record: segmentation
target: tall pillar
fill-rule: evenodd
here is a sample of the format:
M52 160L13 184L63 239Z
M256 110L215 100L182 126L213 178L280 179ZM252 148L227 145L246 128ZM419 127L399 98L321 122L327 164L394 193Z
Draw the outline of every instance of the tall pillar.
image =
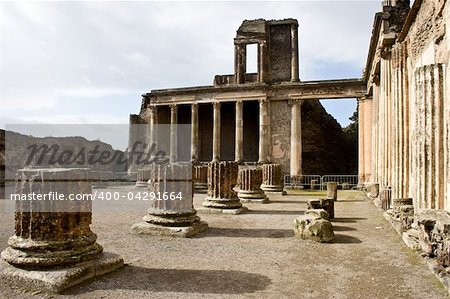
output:
M270 142L269 144L270 134L270 128L269 109L268 107L269 103L267 99L260 99L259 102L259 156L258 163L265 163L269 162L269 150Z
M171 112L171 116L170 135L170 161L173 162L177 160L177 106L174 104L170 106Z
M258 51L259 56L258 61L259 62L258 67L259 82L265 82L266 80L266 71L267 59L266 61L267 46L265 42L262 42L258 44L259 48L259 53Z
M291 27L291 49L292 53L291 60L291 82L295 82L299 81L299 71L298 50L298 24L293 24Z
M245 82L246 67L246 45L244 44L236 44L235 47L235 79L237 84L240 84Z
M158 143L157 145L158 135L158 125L157 110L157 106L152 105L149 107L150 111L149 134L150 136L149 141L149 145L150 149L154 144L153 150L153 154L155 154L157 149Z
M219 102L214 102L213 105L213 157L212 161L219 161L220 159L220 137L221 139L220 132L220 128L221 122L220 111L221 103Z
M290 174L293 176L298 176L302 174L302 143L301 120L301 100L291 100L291 142L290 147L291 145L290 166Z
M239 163L243 161L243 102L239 99L236 103L236 121L235 128L236 132L235 149L235 161Z
M198 160L199 152L198 141L199 143L198 126L198 105L197 103L193 103L191 107L191 123L192 121L191 130L191 162L195 164Z

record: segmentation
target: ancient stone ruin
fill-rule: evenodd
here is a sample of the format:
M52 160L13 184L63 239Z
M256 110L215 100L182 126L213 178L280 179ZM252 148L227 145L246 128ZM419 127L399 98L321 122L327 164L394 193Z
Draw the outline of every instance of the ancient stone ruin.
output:
M208 192L203 204L204 208L199 211L217 213L239 214L244 212L248 209L242 206L236 192L233 188L236 186L238 177L238 163L230 161L214 161L209 163L208 168Z
M177 163L170 163L162 165L154 163L149 169L150 173L149 186L148 190L153 198L150 202L150 206L142 222L133 225L131 232L142 235L156 235L178 237L190 237L206 230L209 226L201 220L193 206L193 198L194 194L193 183L193 171L192 166L189 162L185 163L179 162Z
M1 269L0 274L2 281L16 287L26 285L27 290L35 290L53 292L59 292L73 285L102 274L110 272L123 266L123 260L117 255L103 252L102 246L96 243L97 237L90 229L92 213L92 204L90 200L76 201L53 201L49 198L48 200L17 200L15 216L15 235L10 238L8 242L9 247L1 253ZM92 177L89 169L74 169L52 168L50 169L27 169L19 170L16 194L27 197L33 194L42 196L65 196L69 198L70 193L80 196L91 196Z
M263 203L267 203L268 199L264 192L261 188L262 181L263 181L262 177L263 171L259 168L248 168L246 169L241 169L239 172L239 186L240 188L238 194L239 199L243 202L247 202L252 203L252 202Z

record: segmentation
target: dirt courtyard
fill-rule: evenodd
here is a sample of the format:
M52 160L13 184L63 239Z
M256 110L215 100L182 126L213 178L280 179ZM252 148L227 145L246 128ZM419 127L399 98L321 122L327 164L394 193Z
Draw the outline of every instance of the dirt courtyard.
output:
M294 239L293 218L304 213L308 198L320 197L321 193L304 191L298 194L290 194L286 196L270 196L270 204L246 204L250 210L247 214L235 215L200 214L201 218L209 224L209 230L194 238L184 239L132 235L129 228L144 217L145 210L138 212L112 212L94 210L92 229L98 236L98 241L106 251L116 253L122 256L127 266L122 269L66 290L62 295L51 296L57 298L222 298L437 298L447 297L447 292L429 270L425 263L403 244L401 239L384 219L380 210L374 207L361 191L339 191L336 206L336 218L333 222L336 238L332 244L323 244ZM1 225L0 230L0 250L5 249L7 240L13 233L13 213L4 209L5 201L0 200ZM50 295L36 293L22 293L0 284L0 298L36 298ZM205 195L196 193L194 205L199 208Z

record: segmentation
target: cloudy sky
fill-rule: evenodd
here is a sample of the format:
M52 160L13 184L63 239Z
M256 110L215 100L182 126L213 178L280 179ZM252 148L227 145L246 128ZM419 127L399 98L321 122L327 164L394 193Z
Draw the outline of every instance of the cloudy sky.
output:
M298 1L294 2L47 2L0 2L0 125L15 123L102 123L126 124L130 113L138 113L140 106L140 95L153 89L186 86L211 85L215 74L229 74L233 72L233 38L242 20L259 18L272 19L295 18L299 20L300 76L302 81L310 80L361 77L367 54L374 13L380 10L380 1ZM324 107L343 125L348 124L348 118L356 108L355 100L340 101L323 101Z

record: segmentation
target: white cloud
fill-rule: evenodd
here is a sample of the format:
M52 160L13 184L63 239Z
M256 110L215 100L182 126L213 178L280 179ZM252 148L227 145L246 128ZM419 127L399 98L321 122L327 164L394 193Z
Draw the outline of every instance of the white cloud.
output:
M107 111L114 117L139 112L139 104L130 103L131 94L138 99L139 95L152 89L211 84L215 74L233 73L233 38L242 20L259 18L274 19L290 17L299 19L301 79L316 79L360 73L365 61L374 13L379 7L379 2L317 2L89 2L64 2L36 3L22 2L0 3L1 36L0 41L0 96L3 114L12 113L18 118L46 122L52 118L40 111L50 109L56 114L67 105L67 99L74 101L86 99L108 106L108 98L124 96L123 103L114 107L115 111ZM87 104L84 111L80 106L72 116L66 115L60 120L81 121L84 116L92 114L91 107ZM327 69L337 65L342 66L343 72Z

